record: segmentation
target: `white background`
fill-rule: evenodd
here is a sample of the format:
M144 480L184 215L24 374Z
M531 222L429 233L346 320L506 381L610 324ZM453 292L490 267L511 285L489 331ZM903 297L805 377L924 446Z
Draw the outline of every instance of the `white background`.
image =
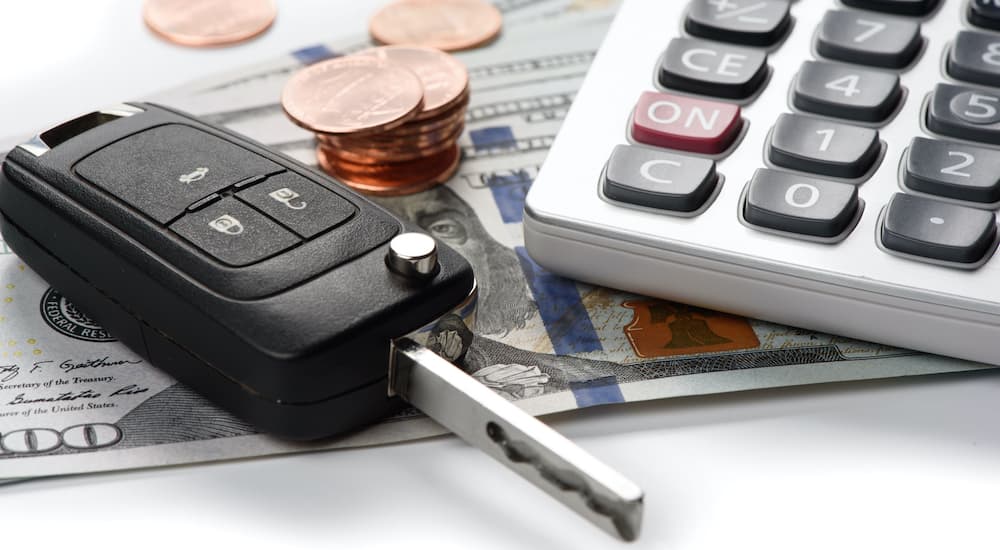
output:
M718 549L723 548L1000 548L1000 375L979 374L755 392L599 409L558 416L553 423L560 431L640 484L647 492L645 527L641 540L627 547L596 530L457 439L447 438L375 448L195 466L45 480L0 487L0 539L4 548L211 548L566 548ZM362 33L375 2L320 0L281 1L276 26L256 41L227 49L199 50L171 45L153 36L141 22L139 1L0 0L0 51L4 56L0 87L0 136L25 135L95 107L126 100L342 35Z

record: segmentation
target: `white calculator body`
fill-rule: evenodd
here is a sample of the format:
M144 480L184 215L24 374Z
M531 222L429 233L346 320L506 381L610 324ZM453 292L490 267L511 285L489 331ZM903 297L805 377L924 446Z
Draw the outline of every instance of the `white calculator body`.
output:
M555 272L582 281L849 337L1000 365L1000 272L995 211L1000 207L1000 29L1000 8L990 0L805 0L625 0L526 200L524 231L528 251L539 264Z

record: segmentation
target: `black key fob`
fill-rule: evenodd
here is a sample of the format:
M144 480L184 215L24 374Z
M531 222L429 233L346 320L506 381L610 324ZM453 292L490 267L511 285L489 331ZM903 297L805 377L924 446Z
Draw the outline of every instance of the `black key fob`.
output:
M453 313L461 318L474 308L475 280L470 265L458 254L425 236L399 240L401 251L389 246L394 238L417 230L328 177L243 137L161 106L134 102L87 114L47 131L8 153L0 180L0 209L3 239L33 269L136 352L222 406L267 432L294 439L320 438L358 428L394 412L405 403L387 394L390 341L425 328Z

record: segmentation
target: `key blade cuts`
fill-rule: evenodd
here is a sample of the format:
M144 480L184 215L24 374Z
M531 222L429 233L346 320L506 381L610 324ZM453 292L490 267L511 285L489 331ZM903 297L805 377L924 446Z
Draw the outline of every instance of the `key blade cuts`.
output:
M391 389L460 437L492 457L604 530L625 540L632 541L638 537L641 525L643 494L639 487L585 452L576 445L462 372L439 356L408 338L394 340L390 379L395 380Z

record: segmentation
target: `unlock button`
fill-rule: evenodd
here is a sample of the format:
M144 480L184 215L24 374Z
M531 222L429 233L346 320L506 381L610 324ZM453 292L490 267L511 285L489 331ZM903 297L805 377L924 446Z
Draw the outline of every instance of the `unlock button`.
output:
M322 232L341 224L354 214L355 208L349 202L333 192L296 174L285 172L237 193L236 197L266 214L305 238L310 238Z

